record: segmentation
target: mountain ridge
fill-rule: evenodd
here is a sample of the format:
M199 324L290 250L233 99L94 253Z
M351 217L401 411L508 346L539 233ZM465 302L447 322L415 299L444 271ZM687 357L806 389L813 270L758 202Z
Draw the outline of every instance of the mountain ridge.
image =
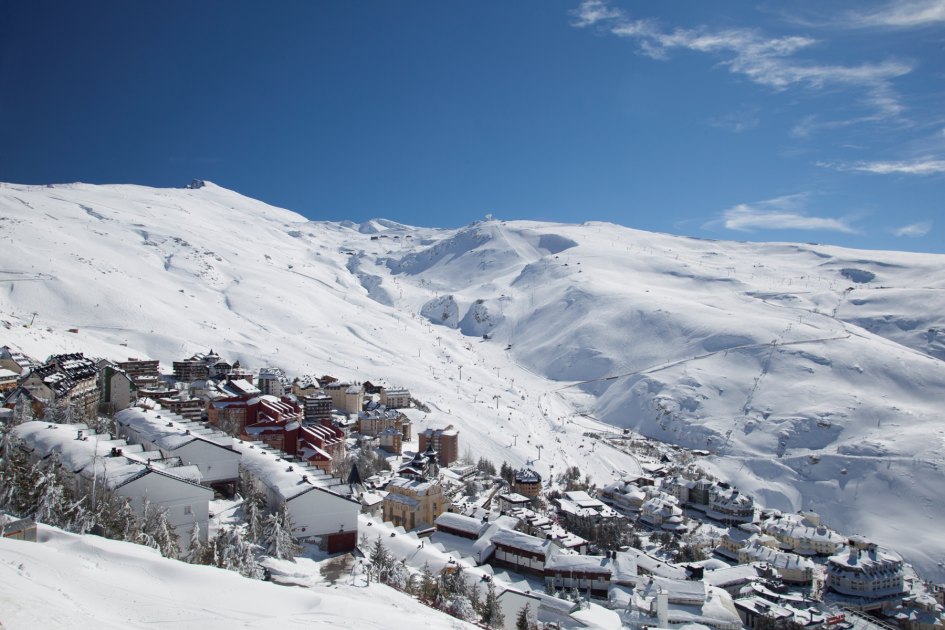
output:
M419 426L457 425L472 452L549 472L578 463L603 483L634 462L579 450L587 414L655 438L717 453L705 465L774 508L819 510L838 530L872 535L933 574L944 574L945 542L925 543L915 534L945 516L940 499L945 431L939 404L945 391L945 255L843 249L825 245L715 241L648 233L610 224L486 220L456 229L417 228L382 219L359 224L315 221L208 183L198 189L153 189L141 186L72 184L61 187L0 185L0 312L7 340L38 356L70 348L121 360L136 353L169 362L210 347L253 368L275 363L291 373L332 373L343 378L382 378L407 386L432 407Z

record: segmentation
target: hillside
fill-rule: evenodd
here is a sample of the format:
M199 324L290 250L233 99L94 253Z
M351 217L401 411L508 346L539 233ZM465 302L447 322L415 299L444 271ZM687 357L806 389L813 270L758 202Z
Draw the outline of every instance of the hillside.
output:
M156 189L134 186L0 186L0 343L11 343L38 357L68 348L117 359L139 355L170 362L210 348L250 366L278 365L291 374L312 373L405 385L432 410L415 416L420 427L453 424L460 429L463 447L494 460L531 465L544 474L577 464L603 483L637 462L615 451L593 450L581 433L601 426L581 412L655 438L715 453L705 464L773 508L817 510L836 530L866 534L901 552L929 576L945 581L945 540L933 534L945 511L942 501L945 374L945 256L852 250L815 245L718 242L655 234L597 222L578 225L489 220L455 230L415 228L383 220L359 224L316 222L209 184L197 189Z

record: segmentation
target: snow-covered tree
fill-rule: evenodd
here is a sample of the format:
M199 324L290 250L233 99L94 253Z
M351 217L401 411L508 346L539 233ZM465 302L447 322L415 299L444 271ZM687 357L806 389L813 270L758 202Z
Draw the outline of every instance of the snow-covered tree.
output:
M381 582L386 582L390 569L393 564L393 559L382 542L380 535L378 535L372 547L369 558L371 570L375 578Z
M491 579L488 583L486 595L482 604L480 612L481 616L481 622L488 627L495 628L504 626L504 615L498 602L495 586Z
M241 477L240 484L244 499L242 509L246 524L246 536L253 544L262 544L265 540L265 508L266 498L256 481L245 472Z
M516 630L534 630L535 626L529 619L530 608L530 604L527 603L519 612L516 621Z
M142 526L142 534L146 539L145 543L160 551L164 557L177 558L180 552L177 536L168 522L166 509L154 505L146 501L144 518Z
M425 562L422 568L419 587L419 596L421 600L430 603L434 602L439 592L439 586L430 569L429 563Z
M291 534L292 528L291 518L286 507L284 505L278 513L271 514L266 518L264 531L267 554L275 558L293 560L300 551L300 547Z
M206 557L206 549L207 545L200 539L200 528L196 520L194 520L189 541L189 545L186 553L183 558L184 561L191 564L203 564Z

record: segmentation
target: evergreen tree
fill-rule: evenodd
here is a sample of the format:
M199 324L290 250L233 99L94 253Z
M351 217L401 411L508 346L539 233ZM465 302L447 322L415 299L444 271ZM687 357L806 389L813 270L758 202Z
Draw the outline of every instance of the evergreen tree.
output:
M488 583L486 595L481 607L481 622L488 627L493 628L502 627L504 624L504 615L498 603L494 582L491 579Z
M434 578L428 562L425 562L421 571L419 590L420 599L426 602L431 603L436 599L439 589L437 582Z
M261 544L266 539L265 528L265 508L266 498L259 486L254 479L245 474L241 478L241 485L244 498L242 507L247 527L246 537L255 544Z
M207 554L207 545L200 539L200 528L196 520L194 520L188 547L187 551L183 559L186 562L192 564L203 564Z
M180 554L180 550L177 535L173 530L167 519L167 510L163 508L153 508L154 516L144 524L150 530L148 532L155 542L157 548L165 558L177 558Z
M532 630L534 626L529 620L530 604L527 603L519 612L516 622L516 630Z
M36 493L37 497L35 513L35 520L57 527L65 527L69 519L70 504L63 486L59 472L58 462L52 460L39 475L37 481Z
M393 563L393 560L383 543L379 534L372 546L369 558L371 570L377 581L382 582L386 582L390 568Z
M266 544L266 550L268 555L275 558L293 560L296 554L300 553L301 549L291 534L291 518L285 505L278 513L271 514L266 518L264 532Z

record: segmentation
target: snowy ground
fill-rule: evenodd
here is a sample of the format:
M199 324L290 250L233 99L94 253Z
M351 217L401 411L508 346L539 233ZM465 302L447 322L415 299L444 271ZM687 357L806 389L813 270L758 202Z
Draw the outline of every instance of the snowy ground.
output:
M48 188L0 184L0 343L13 343L37 358L68 349L116 359L139 356L170 362L210 348L253 368L276 364L292 374L313 373L406 386L432 410L412 413L419 430L453 424L460 430L462 451L552 474L575 464L602 484L638 465L634 457L597 445L582 433L629 426L643 435L717 453L710 464L719 476L733 481L771 508L818 510L836 530L866 534L903 554L926 575L945 582L945 542L935 525L945 517L945 426L940 415L945 383L945 256L861 251L814 245L717 242L646 233L611 225L488 221L457 230L421 229L374 221L363 225L314 222L212 185L195 191L75 184Z
M79 536L41 526L39 544L0 538L0 627L11 630L45 628L95 629L141 627L169 627L188 629L270 628L274 629L322 627L393 628L462 628L471 626L420 604L415 600L383 585L355 586L340 581L333 586L313 585L300 589L244 578L233 572L165 559L147 547L90 536Z

